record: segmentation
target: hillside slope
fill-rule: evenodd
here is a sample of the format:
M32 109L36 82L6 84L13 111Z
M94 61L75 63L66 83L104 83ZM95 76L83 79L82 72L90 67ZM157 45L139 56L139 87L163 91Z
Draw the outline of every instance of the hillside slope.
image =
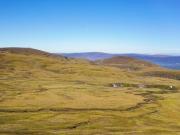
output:
M97 64L108 65L108 66L112 66L124 69L132 70L134 71L143 69L148 68L158 68L158 66L149 62L148 62L141 60L125 56L117 56L110 58L96 61Z
M0 48L0 52L3 53L10 53L17 54L32 55L44 55L48 56L49 55L54 55L40 50L29 48L22 48L10 47L8 48Z
M60 57L53 56L49 53L36 50L23 48L10 50L6 48L0 51L0 134L6 135L19 134L50 135L72 135L76 134L80 135L101 134L99 135L109 134L118 135L137 134L141 135L164 134L170 135L179 133L180 125L179 109L180 101L180 94L179 92L180 84L178 80L163 78L158 78L151 76L142 76L132 72L128 72L123 69L111 66L102 65L98 65L88 61L83 60Z

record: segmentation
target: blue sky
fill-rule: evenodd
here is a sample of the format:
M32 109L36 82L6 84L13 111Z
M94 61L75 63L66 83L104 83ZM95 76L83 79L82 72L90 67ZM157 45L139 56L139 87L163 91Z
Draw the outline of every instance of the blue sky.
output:
M0 0L0 47L30 47L52 52L89 52L94 51L99 52L122 53L137 53L160 54L180 54L180 0Z

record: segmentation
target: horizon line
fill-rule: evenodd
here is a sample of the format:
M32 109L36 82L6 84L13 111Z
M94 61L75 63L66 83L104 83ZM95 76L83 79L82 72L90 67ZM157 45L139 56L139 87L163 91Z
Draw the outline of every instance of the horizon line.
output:
M20 47L16 46L18 47L12 46L13 47L9 46L7 47L0 47L1 48L19 48L30 49L34 49L43 51L51 53L60 54L66 54L79 53L77 54L84 53L97 53L112 54L118 54L116 55L121 54L131 54L146 55L155 55L159 56L157 55L172 56L180 56L180 53L146 53L130 52L122 52L124 53L119 52L115 52L99 51L78 51L80 52L74 51L75 52L71 51L52 51L45 49L30 47L26 46L28 47Z

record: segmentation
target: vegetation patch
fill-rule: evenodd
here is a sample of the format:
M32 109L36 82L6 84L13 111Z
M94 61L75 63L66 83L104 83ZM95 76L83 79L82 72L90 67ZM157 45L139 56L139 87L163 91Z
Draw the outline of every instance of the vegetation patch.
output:
M161 70L163 71L152 71L143 73L143 75L148 76L158 77L167 78L171 79L180 80L180 71L165 71Z

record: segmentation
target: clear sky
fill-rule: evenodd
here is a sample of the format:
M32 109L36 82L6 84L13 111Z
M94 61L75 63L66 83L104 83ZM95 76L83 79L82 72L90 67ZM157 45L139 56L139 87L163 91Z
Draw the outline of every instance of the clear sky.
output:
M180 0L0 0L0 47L30 47L52 52L90 52L94 51L99 52L122 53L140 53L163 54L180 54Z

